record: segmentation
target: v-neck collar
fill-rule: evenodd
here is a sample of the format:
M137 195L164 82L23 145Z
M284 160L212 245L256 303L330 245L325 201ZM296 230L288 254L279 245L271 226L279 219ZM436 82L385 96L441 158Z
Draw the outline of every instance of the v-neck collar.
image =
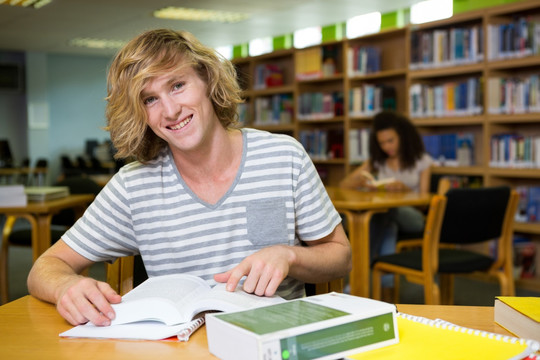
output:
M169 160L170 166L172 166L179 181L186 193L187 193L197 202L210 209L215 209L222 205L227 199L239 182L242 175L247 154L247 131L244 131L244 129L240 129L242 136L242 156L241 161L239 166L234 180L229 188L221 198L214 204L209 203L201 199L187 184L184 180L179 171L176 165L170 148L168 150Z

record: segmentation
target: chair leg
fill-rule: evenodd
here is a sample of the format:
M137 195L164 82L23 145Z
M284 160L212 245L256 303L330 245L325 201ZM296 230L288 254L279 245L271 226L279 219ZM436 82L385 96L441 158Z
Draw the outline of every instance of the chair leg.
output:
M2 233L2 242L0 250L0 305L6 304L9 300L8 275L8 261L9 243L8 239L17 218L13 216L7 216L4 225Z
M8 279L8 268L7 264L9 247L6 245L4 245L5 239L4 239L0 253L0 305L6 304L9 300Z
M376 300L381 300L382 296L382 291L381 287L382 275L381 271L377 269L376 265L372 270L372 298Z
M441 297L439 287L434 278L427 276L424 279L424 301L426 305L441 305Z
M393 295L394 301L393 299L394 304L396 304L400 303L400 279L401 275L399 274L394 274L394 291Z
M454 275L450 274L439 274L440 278L441 298L442 304L447 305L453 305L454 297Z

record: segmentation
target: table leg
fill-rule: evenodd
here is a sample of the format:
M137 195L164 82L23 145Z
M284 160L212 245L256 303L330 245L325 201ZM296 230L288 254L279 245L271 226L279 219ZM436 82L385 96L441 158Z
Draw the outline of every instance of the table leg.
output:
M381 209L358 212L338 209L338 211L346 216L348 221L349 240L351 245L352 259L352 269L349 276L350 293L355 296L370 297L370 221L374 213L385 212L389 209Z
M51 224L52 214L36 214L36 220L37 226L34 228L37 230L32 232L32 241L33 257L33 261L36 261L38 257L46 251L51 245Z

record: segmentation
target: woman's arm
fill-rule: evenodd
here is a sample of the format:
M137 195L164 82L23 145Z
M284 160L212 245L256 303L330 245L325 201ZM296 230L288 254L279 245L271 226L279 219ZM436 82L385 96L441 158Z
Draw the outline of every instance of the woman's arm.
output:
M364 187L369 186L369 182L374 181L374 177L371 173L371 167L369 161L365 161L362 165L356 169L343 179L340 183L340 187L344 188L355 189L360 187Z

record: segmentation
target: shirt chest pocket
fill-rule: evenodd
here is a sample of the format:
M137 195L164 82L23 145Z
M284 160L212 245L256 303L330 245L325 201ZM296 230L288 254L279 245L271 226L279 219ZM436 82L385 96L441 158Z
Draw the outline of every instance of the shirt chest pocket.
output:
M263 200L251 201L247 206L247 222L248 238L253 245L262 247L271 245L282 244L288 244L287 216L286 215L287 210L284 200L278 199L271 199L267 200Z

